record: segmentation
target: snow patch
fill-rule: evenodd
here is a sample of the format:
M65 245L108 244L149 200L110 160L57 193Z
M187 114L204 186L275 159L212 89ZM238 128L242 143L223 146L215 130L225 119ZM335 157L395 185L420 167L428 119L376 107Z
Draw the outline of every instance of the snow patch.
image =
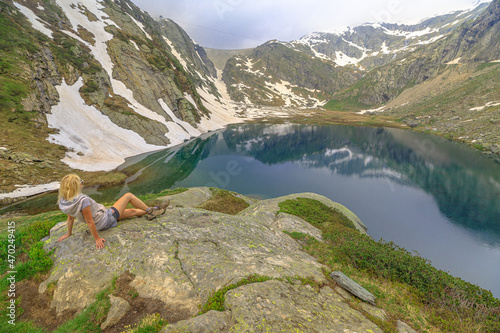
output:
M131 40L130 41L135 48L139 51L141 51L137 44L136 45L135 41Z
M105 31L105 27L109 25L114 25L119 28L114 22L106 19L94 21L89 21L86 15L82 14L76 6L74 9L69 1L60 0L56 0L57 5L61 7L69 20L74 31L78 31L77 28L80 25L90 32L94 34L95 40L95 45L92 45L85 43L91 50L91 52L94 57L106 71L109 77L112 78L112 72L113 64L111 59L107 52L107 47L106 42L112 39L113 35ZM84 6L98 18L106 17L106 14L101 10L105 7L100 3L96 1L86 1Z
M384 54L389 54L391 53L388 48L385 41L384 41L382 45L381 46L381 52Z
M198 136L202 133L196 129L188 123L176 117L172 110L168 106L163 99L159 99L158 101L162 108L168 115L172 120L172 122L167 122L166 125L169 131L169 137L173 137L170 139L172 145L176 145L181 143L192 138L193 137Z
M469 109L469 111L480 111L488 107L500 106L500 102L492 101L493 102L489 102L482 106Z
M359 112L356 113L358 114L363 114L375 112L380 112L384 111L385 106L383 106L381 107L376 109L364 110L363 110Z
M70 31L66 30L62 30L60 31L71 37L77 40L83 44L89 47L91 46L88 42L84 41L81 37Z
M415 44L420 45L424 45L433 43L438 40L446 36L444 35L441 35L433 37L426 41L420 41L420 39L418 43Z
M57 190L59 189L59 182L52 182L52 183L36 185L14 185L18 188L12 192L8 193L4 193L0 194L0 199L13 198L27 197L31 196L45 192Z
M380 26L384 31L384 33L388 35L404 37L407 39L412 39L427 35L432 33L439 32L439 29L432 29L429 27L423 30L417 31L411 31L413 32L398 30L390 30L382 26Z
M350 57L340 51L336 51L334 56L336 56L334 61L338 66L355 65L365 58L366 58L367 54L365 53L364 52L361 58Z
M33 27L35 29L39 31L49 37L52 38L52 31L46 27L47 23L42 20L30 9L16 2L12 2L24 16L29 20Z
M454 64L459 64L459 62L461 59L461 57L459 57L455 59L446 63L447 65Z
M151 36L149 35L145 29L144 25L141 22L137 20L129 14L127 12L127 14L134 22L137 26L141 29L148 39L152 40Z
M315 104L310 107L317 107L324 104L327 101L320 101L317 99L311 97L305 98L301 96L294 93L292 88L299 86L293 86L290 82L281 80L280 82L275 83L265 82L267 87L279 94L279 95L285 102L284 107L290 107L296 105L305 105L309 102L313 102Z
M342 39L343 41L347 43L347 44L351 46L359 49L360 50L364 52L369 51L370 51L370 50L364 47L358 45L354 43L343 38Z
M178 53L172 42L164 36L163 37L163 38L167 44L168 44L171 49L171 53L177 58L183 67L186 72L188 69L187 63L186 62L179 52Z
M161 149L165 147L148 144L140 135L130 130L124 129L115 124L93 106L86 105L78 90L84 85L81 77L73 86L69 86L64 82L56 88L61 101L51 109L51 114L47 114L48 127L60 130L57 134L51 134L48 139L50 142L62 145L75 151L68 153L62 161L73 168L88 171L111 170L123 163L126 157Z

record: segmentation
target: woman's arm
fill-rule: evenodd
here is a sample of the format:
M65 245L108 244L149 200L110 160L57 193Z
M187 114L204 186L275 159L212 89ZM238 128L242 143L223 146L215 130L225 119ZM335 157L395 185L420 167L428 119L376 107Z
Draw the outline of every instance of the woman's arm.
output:
M83 215L86 221L91 233L95 239L97 249L101 249L105 247L104 243L105 239L98 236L98 235L93 218L90 205L82 210Z
M72 232L72 229L74 221L74 217L67 215L68 216L67 221L67 225L68 233L58 239L58 241L61 241L71 236Z

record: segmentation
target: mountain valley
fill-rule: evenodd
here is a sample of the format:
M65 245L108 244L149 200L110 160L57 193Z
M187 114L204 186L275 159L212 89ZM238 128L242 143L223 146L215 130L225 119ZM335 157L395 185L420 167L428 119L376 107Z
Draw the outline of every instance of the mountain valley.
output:
M112 182L123 178L113 170L127 157L176 145L229 124L252 120L314 122L331 122L406 128L433 133L475 146L496 158L500 155L500 85L498 72L500 68L500 0L480 4L473 9L432 17L414 25L371 23L332 33L314 32L292 42L269 41L253 49L239 50L222 50L206 49L194 42L178 24L168 19L156 20L128 0L89 1L70 3L60 0L30 1L9 1L0 2L0 116L3 122L0 145L1 191L5 193L22 184L44 184L58 179L71 170L98 173Z

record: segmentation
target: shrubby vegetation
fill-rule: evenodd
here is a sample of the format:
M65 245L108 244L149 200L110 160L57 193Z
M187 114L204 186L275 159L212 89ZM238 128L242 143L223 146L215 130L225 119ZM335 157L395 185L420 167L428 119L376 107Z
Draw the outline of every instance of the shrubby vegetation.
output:
M419 322L414 321L412 325L426 331L431 324L443 331L468 332L500 332L500 300L493 297L492 293L433 267L429 261L402 248L391 242L375 241L370 237L362 234L345 225L346 216L318 202L314 203L307 199L299 198L295 200L287 200L280 204L280 211L296 215L323 231L324 242L319 242L313 238L302 234L290 234L291 236L302 240L305 250L316 257L320 262L333 268L351 272L355 270L360 277L368 278L373 284L365 287L382 299L382 303L395 303L389 293L384 293L382 285L389 283L396 283L409 291L410 297L407 302L417 306L422 314ZM405 317L395 311L392 315L407 321ZM410 304L400 304L404 308Z

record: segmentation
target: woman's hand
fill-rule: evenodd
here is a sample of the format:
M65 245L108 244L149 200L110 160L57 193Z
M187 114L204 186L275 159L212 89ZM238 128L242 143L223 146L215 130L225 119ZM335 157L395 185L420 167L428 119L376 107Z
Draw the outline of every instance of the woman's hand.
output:
M71 233L68 233L64 235L57 240L58 242L63 240L71 236Z
M104 242L107 241L103 238L100 237L95 240L97 249L101 249L105 247L105 246Z

